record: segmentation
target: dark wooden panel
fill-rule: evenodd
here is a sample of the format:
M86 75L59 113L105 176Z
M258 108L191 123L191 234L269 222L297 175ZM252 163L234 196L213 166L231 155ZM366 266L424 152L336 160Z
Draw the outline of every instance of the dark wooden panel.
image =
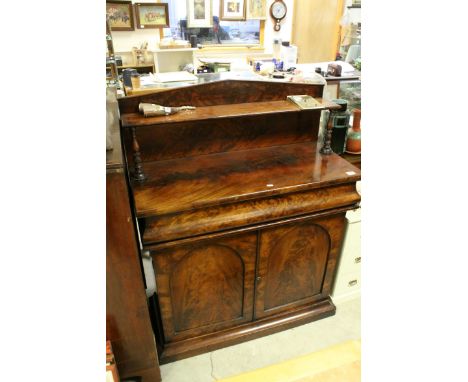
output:
M286 100L288 95L308 94L314 97L321 97L323 92L323 85L313 84L289 83L281 83L269 81L224 80L222 81L171 89L145 95L125 97L118 99L120 111L121 115L128 113L138 113L138 106L140 102L154 103L166 106L180 106L187 105L199 107L204 106L235 104L255 102L265 102Z
M188 238L151 244L145 245L144 250L159 250L189 244L227 237L244 233L256 231L268 228L272 228L287 225L285 224L300 223L315 218L319 218L325 216L330 216L342 214L350 210L350 206L345 206L314 213L312 214L295 216L273 221L266 222L233 229L226 231L211 232L202 235L194 236Z
M328 294L323 292L323 286L328 270L333 274L336 263L336 256L341 245L341 240L344 228L344 214L326 218L315 219L297 224L286 225L282 227L262 230L259 237L259 262L257 274L255 319L285 311L325 298ZM332 262L332 267L328 268L328 261Z
M171 273L171 287L172 303L174 311L174 327L177 332L199 327L237 319L243 316L243 297L244 281L243 262L239 254L230 248L215 244L211 244L193 250L178 262Z
M336 155L323 156L317 152L316 145L311 143L298 144L251 150L148 163L144 167L148 180L142 184L134 183L133 188L137 213L139 217L172 213L251 199L300 191L336 184L354 182L360 179L360 171L343 159Z
M262 115L252 115L241 119L231 118L216 120L179 123L166 125L156 125L139 127L136 133L138 139L142 161L145 162L187 157L217 153L227 152L282 145L303 142L310 142L317 141L320 116L320 111L312 110L301 112L280 113L274 117ZM125 143L128 152L132 152L132 135L129 129L124 129ZM131 155L128 163L133 164Z
M161 315L163 323L165 338L167 342L214 332L252 320L254 273L256 254L256 233L251 233L199 244L186 246L159 251L152 251L156 276Z
M261 232L260 239L260 267L259 276L264 275L264 310L269 310L314 296L320 293L330 242L328 234L323 228L312 223L303 223L298 225L279 228ZM261 268L265 268L263 273Z
M122 377L139 376L143 378L143 382L152 382L161 380L153 334L151 326L137 247L124 174L122 170L113 170L107 173L106 194L106 248L107 252L106 261L106 337L112 343L119 372Z

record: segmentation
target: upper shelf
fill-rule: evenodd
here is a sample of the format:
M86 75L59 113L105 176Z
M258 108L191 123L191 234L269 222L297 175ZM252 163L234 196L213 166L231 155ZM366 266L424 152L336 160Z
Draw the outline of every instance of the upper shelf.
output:
M164 116L149 117L145 118L140 113L130 113L121 115L122 126L126 127L135 126L144 126L183 122L199 120L206 120L247 116L278 113L293 112L298 112L302 111L299 107L287 100L273 101L233 104L197 107L195 110L186 110L172 115ZM322 103L323 107L315 110L340 108L339 106L330 102L324 102L319 97L318 100Z

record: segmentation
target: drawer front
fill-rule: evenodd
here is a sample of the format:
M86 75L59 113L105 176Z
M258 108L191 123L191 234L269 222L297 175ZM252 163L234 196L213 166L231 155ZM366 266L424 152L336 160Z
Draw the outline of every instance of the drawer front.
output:
M349 224L346 232L345 239L341 256L339 266L339 273L346 273L355 272L360 269L361 259L361 241L360 234L361 230L360 223L352 223L354 224Z
M302 215L318 213L330 209L349 206L358 202L360 198L355 189L355 184L347 184L282 195L278 195L262 199L250 200L188 211L177 214L170 214L145 219L145 229L142 240L145 245L202 235L244 227Z
M347 294L360 290L361 284L361 276L360 271L342 274L338 274L333 291L333 296L335 297Z

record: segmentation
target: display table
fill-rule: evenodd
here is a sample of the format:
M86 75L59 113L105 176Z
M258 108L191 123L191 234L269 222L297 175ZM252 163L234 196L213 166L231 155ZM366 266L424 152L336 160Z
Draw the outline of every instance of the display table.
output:
M325 103L317 110L303 110L286 100L288 95L307 94L320 99L324 86L263 81L218 80L156 93L119 99L123 143L131 178L131 191L144 251L152 256L157 286L157 307L155 324L162 349L160 356L161 364L234 344L332 315L336 309L330 297L337 262L343 241L346 211L355 208L360 199L355 186L360 177L360 170L335 154L321 155L317 142L320 114L324 108L339 108L337 104ZM169 106L192 105L197 109L167 116L144 118L137 112L140 101Z

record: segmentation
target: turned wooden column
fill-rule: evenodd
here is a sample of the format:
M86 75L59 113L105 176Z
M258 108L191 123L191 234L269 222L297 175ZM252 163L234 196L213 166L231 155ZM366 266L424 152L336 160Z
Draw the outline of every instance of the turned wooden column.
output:
M134 169L134 173L133 175L135 180L142 182L142 181L146 180L146 177L143 171L142 165L140 149L138 141L136 135L136 128L132 126L132 139L133 139L132 143L133 149Z
M331 147L332 134L333 130L332 118L332 112L330 111L329 110L328 117L326 126L326 130L324 140L324 144L320 151L321 154L325 155L329 155L333 153L333 151Z

